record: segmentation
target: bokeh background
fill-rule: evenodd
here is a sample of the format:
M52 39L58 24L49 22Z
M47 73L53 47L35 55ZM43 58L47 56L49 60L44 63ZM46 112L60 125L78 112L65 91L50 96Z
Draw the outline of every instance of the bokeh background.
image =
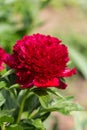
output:
M47 129L48 130L87 130L87 111L86 113L87 107L87 0L0 0L0 46L4 47L4 48L7 52L11 53L12 47L15 44L16 40L21 39L24 35L36 33L40 33L52 35L62 39L62 43L66 44L68 47L71 60L69 64L70 68L76 66L77 70L77 75L72 77L67 80L68 84L68 86L66 90L58 90L64 95L73 95L75 98L75 102L80 104L80 105L84 107L85 111L81 112L72 112L71 115L67 116L63 115L59 113L52 113L50 117L45 121L44 125L46 125Z

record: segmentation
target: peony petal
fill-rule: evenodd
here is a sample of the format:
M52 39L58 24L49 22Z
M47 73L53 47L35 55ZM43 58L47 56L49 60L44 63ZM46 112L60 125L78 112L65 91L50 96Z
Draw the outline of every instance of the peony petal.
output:
M39 83L38 81L34 80L34 85L38 87L55 87L59 85L59 81L58 78L54 78L54 79L48 81L44 81L44 83Z
M68 85L60 80L59 83L59 84L58 88L61 89L65 89L67 86Z
M66 70L62 73L61 77L68 77L73 75L76 74L76 68L71 69L71 70L67 68L68 69L64 69Z
M33 82L28 82L30 83L27 83L23 85L21 85L21 89L23 89L30 88L34 86Z

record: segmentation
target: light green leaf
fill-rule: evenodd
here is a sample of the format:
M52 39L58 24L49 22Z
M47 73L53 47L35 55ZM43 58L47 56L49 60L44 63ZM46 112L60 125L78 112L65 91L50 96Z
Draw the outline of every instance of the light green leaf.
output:
M23 127L19 125L15 124L16 125L11 125L8 127L6 127L6 130L23 130Z
M48 102L47 106L44 107L44 105L41 111L43 112L47 112L45 111L50 112L55 111L60 112L64 114L68 114L73 111L79 111L83 110L82 107L81 107L77 104L73 103L73 97L67 97L64 99L60 98L56 97L58 98L55 98L49 102ZM44 103L44 101L42 98L40 101L41 103L42 101L43 100Z
M13 73L14 71L15 70L11 69L9 70L8 70L5 74L0 77L3 78L4 78Z
M57 88L51 88L49 89L48 87L47 92L50 92L52 94L56 95L56 96L61 98L64 99L66 98L59 93Z
M68 114L72 111L78 111L83 110L82 107L80 107L77 103L76 105L73 101L74 97L73 96L65 97L64 97L57 92L57 90L53 89L39 89L37 90L36 88L35 93L39 99L40 102L42 106L41 112L49 112L56 111L60 112L64 114ZM55 97L52 99L51 100L52 95L50 95L53 94L57 96ZM49 91L51 94L48 93Z
M0 110L0 124L3 124L5 122L9 123L13 123L14 119L11 115L11 114L13 110Z
M12 85L7 89L10 90L14 88L18 88L19 86L19 84L14 84Z
M1 92L0 93L0 108L5 102L5 100Z
M32 120L32 125L38 130L46 130L44 127L44 126L41 120L39 119L35 119L37 120Z
M7 24L0 24L0 33L4 33L2 32L9 30L10 26Z
M6 83L4 81L0 81L0 89L6 88Z
M5 0L5 4L11 4L15 2L17 0Z

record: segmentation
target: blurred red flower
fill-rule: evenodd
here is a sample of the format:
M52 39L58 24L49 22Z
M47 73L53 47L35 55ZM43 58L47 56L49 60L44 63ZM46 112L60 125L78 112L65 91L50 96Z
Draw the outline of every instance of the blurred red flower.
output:
M63 89L65 89L67 85L61 80L64 76L65 77L71 76L76 73L76 69L75 68L71 70L67 68L67 63L69 60L67 47L65 45L61 44L61 40L58 39L54 37L48 35L48 36L40 34L34 34L30 36L24 36L21 40L17 41L13 48L13 54L9 55L6 61L7 65L16 70L17 79L17 83L21 84L21 87L24 88L28 88L34 86L45 88L46 87L55 87Z
M4 60L5 60L7 55L4 50L0 47L0 71L4 69L3 63L4 65Z

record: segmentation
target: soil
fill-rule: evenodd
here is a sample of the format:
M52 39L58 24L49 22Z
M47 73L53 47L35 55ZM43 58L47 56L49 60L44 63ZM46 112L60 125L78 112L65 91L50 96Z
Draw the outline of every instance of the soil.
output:
M87 33L87 19L86 14L82 13L84 12L82 11L78 8L61 8L57 10L54 9L50 7L49 7L45 9L40 12L39 18L43 25L38 27L32 32L36 33L40 32L38 33L49 34L54 34L59 32L63 34L64 33L70 32L70 31L83 34L86 35Z

